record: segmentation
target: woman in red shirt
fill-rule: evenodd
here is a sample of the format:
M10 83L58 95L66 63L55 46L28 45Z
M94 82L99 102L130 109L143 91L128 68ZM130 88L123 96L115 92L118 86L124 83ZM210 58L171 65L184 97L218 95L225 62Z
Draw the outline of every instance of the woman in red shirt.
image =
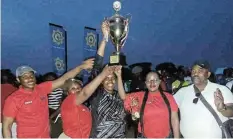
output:
M64 100L61 106L61 116L63 124L63 132L64 130L63 136L65 136L65 135L71 138L88 138L89 136L92 124L92 120L90 111L89 110L85 105L81 104L77 105L76 100L76 94L80 93L80 92L82 89L82 83L80 80L70 79L65 82L65 87L68 94L67 98Z
M61 106L61 116L63 125L63 129L64 133L63 133L58 137L61 138L89 138L92 125L92 118L91 114L89 110L86 106L82 104L84 102L93 94L96 89L102 82L107 76L113 72L112 67L106 66L99 75L95 78L83 88L82 87L82 82L78 80L72 79L67 80L65 83L65 90L67 90L68 94L67 98L64 100Z
M127 111L131 112L132 116L133 119L140 118L140 115L142 119L142 126L140 122L139 121L138 128L138 132L143 136L147 138L164 138L169 137L170 133L174 133L173 134L175 138L179 138L179 133L180 135L179 129L178 108L178 107L172 95L161 90L160 89L159 90L161 81L159 78L158 74L155 72L151 72L147 74L146 81L146 86L148 90L148 92L147 93L143 92L139 92L127 94L120 94L121 98L124 99L124 104ZM147 101L145 102L143 114L141 116L140 112L142 104L144 97L144 95L147 95ZM169 111L166 103L164 98L165 96L170 104L171 112L171 121L169 121ZM141 127L144 129L142 131ZM170 127L171 124L171 129Z

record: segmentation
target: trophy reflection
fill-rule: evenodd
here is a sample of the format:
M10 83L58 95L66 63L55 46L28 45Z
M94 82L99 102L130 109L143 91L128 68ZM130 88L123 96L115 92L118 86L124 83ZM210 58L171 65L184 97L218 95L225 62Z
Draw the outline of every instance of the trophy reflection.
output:
M115 47L115 51L116 50L110 57L110 65L127 65L126 62L126 58L124 54L120 51L121 49L124 45L126 41L127 36L129 31L129 27L128 25L130 17L126 18L120 15L119 12L121 8L121 4L119 1L115 1L113 4L113 7L115 11L115 13L112 17L105 19L108 21L110 30L110 38L112 42L112 43Z

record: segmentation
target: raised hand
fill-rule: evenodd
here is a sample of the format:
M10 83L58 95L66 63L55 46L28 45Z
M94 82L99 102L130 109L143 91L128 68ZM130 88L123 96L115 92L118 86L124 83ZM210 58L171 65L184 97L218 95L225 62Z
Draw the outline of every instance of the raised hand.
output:
M122 66L120 65L116 66L114 66L114 73L115 73L117 77L121 77L122 71Z
M88 59L84 61L83 62L81 66L82 66L82 70L83 69L89 70L93 68L94 62L95 59L93 58L89 58L91 59Z
M108 21L105 20L102 24L101 29L102 27L103 38L107 39L106 40L107 42L110 30Z
M103 70L102 73L103 74L105 75L103 76L109 76L107 75L113 74L114 70L114 68L115 67L111 66L106 65Z
M225 105L224 103L224 99L220 90L219 91L218 87L214 93L214 102L217 109L218 110L220 111L224 109Z

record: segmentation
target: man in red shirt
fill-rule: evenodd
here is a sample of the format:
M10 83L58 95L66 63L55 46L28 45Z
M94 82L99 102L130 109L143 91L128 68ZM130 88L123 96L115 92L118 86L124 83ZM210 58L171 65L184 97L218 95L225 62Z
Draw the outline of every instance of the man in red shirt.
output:
M68 72L59 78L53 81L46 82L36 85L35 71L31 68L27 66L22 66L17 68L16 73L17 80L21 84L20 88L7 98L5 102L3 113L3 137L8 138L12 138L11 130L11 126L15 120L17 124L17 138L49 138L49 122L48 105L47 94L64 84L67 79L72 78L78 74L81 70L86 69L91 69L94 63L94 59L90 59L85 61L79 66Z

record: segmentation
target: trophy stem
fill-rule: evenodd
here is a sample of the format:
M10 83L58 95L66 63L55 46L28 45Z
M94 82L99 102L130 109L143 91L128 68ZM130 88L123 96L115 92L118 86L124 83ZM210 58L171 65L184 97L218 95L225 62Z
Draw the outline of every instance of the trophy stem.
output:
M120 51L120 45L118 43L116 46L116 53L118 53L119 55Z

